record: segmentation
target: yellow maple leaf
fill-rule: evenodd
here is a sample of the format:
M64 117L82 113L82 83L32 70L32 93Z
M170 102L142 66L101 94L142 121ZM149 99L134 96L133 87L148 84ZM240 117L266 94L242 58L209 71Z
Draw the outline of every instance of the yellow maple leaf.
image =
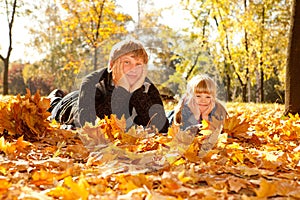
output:
M0 194L6 194L11 185L12 185L8 180L4 179L0 179Z
M47 191L47 195L60 199L58 198L61 198L65 200L71 200L75 199L74 195L73 195L72 191L69 190L69 189L62 186L57 186L56 188L52 189L48 192Z
M180 126L176 125L174 123L169 127L168 132L169 133L167 133L169 137L175 137L176 135L180 130Z
M121 175L116 177L117 182L119 183L118 188L120 190L124 192L125 193L127 193L137 188L143 187L144 185L148 187L146 188L151 188L151 182L149 182L146 175L142 174L139 174L135 175Z
M247 122L245 118L244 120L239 119L237 115L234 116L226 118L223 129L224 132L228 134L228 136L237 137L248 137L247 132L250 126L249 122Z
M87 181L85 179L83 175L80 175L79 179L77 183L73 181L71 176L66 177L64 180L64 184L68 187L69 187L73 195L73 199L78 199L87 200L89 195L88 188L89 190L89 185Z
M265 198L273 196L277 194L277 188L276 184L275 184L270 181L264 180L266 179L262 179L261 178L260 183L259 189L255 189L255 191L257 195L257 197L261 198Z
M5 141L4 137L1 137L0 140L0 151L4 152L7 155L13 155L16 149L16 146L11 144L11 143Z
M1 120L0 124L2 130L6 130L10 135L14 136L19 137L23 135L25 140L34 141L39 140L40 135L44 135L50 123L47 119L50 115L47 109L49 105L49 100L43 99L40 96L38 91L33 97L27 88L27 92L25 96L17 95L17 97L14 97L9 100L6 107L1 107L0 113Z
M196 162L200 160L200 156L199 158L198 153L200 148L199 147L200 145L197 139L195 139L191 145L190 144L188 148L184 153L184 157L188 159L188 160L192 162Z
M27 147L31 145L31 143L23 140L23 136L22 136L18 138L15 144L16 145L16 149L19 151L22 151Z
M53 184L53 182L56 176L57 175L51 172L49 172L43 169L42 169L39 171L34 172L31 178L32 178L31 183L32 183L38 186L43 185L49 185Z
M79 137L81 140L84 146L91 151L98 150L96 149L104 147L110 142L106 137L106 136L102 127L98 126L94 126L90 124L87 123L83 128L79 129L78 128Z
M209 123L205 120L203 118L202 123L202 127L203 125L202 129L206 129L209 128Z
M182 183L185 183L191 180L192 180L192 178L188 176L185 176L185 170L182 170L180 173L179 171L178 178Z
M175 157L179 160L177 160L172 164L176 166L184 164L187 162L186 160L182 158L178 159L178 156Z

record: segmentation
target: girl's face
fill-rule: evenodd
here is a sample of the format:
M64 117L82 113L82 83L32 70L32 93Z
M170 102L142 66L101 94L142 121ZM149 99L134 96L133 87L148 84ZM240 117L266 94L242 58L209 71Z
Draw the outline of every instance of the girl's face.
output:
M195 93L195 98L196 104L198 104L201 114L202 113L207 110L210 105L212 102L212 96L210 94L204 93L197 93L196 95Z
M125 74L130 85L132 85L138 81L141 76L143 72L143 68L145 65L145 64L142 58L140 58L133 55L135 54L128 54L121 57L120 56L121 61L121 65L123 66L124 75Z

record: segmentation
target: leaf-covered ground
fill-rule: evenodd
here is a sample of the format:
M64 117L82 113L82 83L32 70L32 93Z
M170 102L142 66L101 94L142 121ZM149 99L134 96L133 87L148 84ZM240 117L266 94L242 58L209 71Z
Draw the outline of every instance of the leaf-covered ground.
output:
M62 130L59 125L47 120L49 101L37 95L26 94L26 96L6 97L0 100L0 199L84 199L215 199L300 199L300 146L299 142L300 130L300 119L298 115L283 117L283 105L273 104L256 104L226 103L230 116L226 122L216 144L203 153L203 145L210 132L204 127L200 134L195 136L189 132L178 132L175 127L170 128L167 135L162 135L151 129L147 130L138 127L125 131L123 119L119 120L113 117L99 121L97 126L88 125L83 128L74 131Z

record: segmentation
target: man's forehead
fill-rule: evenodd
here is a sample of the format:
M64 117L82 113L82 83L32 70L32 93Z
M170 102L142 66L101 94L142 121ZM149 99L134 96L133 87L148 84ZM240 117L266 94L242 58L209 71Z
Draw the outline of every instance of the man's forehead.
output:
M120 59L133 58L137 60L142 60L144 59L140 56L137 56L137 55L133 53L128 53L130 54L126 54L120 57L122 58Z

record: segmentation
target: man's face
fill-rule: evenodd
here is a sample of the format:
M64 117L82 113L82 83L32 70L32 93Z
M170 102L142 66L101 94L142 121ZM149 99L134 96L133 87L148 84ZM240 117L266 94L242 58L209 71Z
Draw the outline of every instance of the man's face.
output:
M130 85L132 85L138 81L142 74L144 69L145 64L142 58L137 57L133 54L128 54L120 57L121 64L123 67L124 74L125 74Z

